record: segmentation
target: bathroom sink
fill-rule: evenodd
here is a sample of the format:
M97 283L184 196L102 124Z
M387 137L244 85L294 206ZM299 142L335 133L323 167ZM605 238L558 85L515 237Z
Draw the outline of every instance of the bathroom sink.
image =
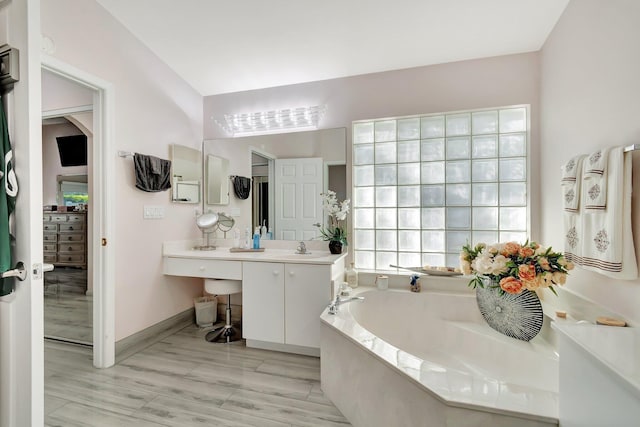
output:
M320 252L310 252L303 254L293 252L288 253L273 253L269 255L275 258L287 260L308 260L326 257L330 253Z

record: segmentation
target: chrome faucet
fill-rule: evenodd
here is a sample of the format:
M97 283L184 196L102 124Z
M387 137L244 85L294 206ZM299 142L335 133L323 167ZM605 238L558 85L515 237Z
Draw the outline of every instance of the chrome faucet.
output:
M299 244L299 245L296 249L298 254L305 254L307 253L307 249L305 244L304 241L300 241Z
M340 305L354 301L363 301L365 297L352 297L340 300L340 295L336 295L336 298L329 304L328 309L329 307L328 313L332 315L338 314L337 313Z

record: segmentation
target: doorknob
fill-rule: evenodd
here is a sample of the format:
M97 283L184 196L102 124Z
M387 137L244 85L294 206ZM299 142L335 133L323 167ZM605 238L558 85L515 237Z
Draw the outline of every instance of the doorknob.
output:
M19 279L20 281L24 281L25 280L27 275L26 271L22 262L18 262L15 267L14 269L3 272L0 277L4 278L15 277Z
M54 270L54 265L52 264L43 263L42 266L42 271L45 272L49 272Z

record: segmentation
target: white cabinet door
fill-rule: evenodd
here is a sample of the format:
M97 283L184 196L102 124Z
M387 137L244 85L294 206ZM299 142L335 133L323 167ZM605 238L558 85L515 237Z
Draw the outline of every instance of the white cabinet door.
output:
M243 338L278 343L284 343L284 263L243 262L243 290L242 294L243 312Z
M285 340L286 344L296 345L316 348L320 348L320 315L329 303L331 298L330 292L331 272L331 266L325 265L285 264L285 271Z

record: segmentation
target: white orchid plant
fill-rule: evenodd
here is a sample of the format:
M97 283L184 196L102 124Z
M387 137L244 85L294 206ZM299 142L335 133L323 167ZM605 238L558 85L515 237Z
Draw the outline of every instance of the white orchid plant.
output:
M337 201L336 192L329 190L325 193L321 193L323 209L328 215L328 225L325 227L320 224L315 224L318 228L323 240L328 241L337 241L348 246L346 226L343 225L349 212L350 206L350 200L346 199L341 202Z

